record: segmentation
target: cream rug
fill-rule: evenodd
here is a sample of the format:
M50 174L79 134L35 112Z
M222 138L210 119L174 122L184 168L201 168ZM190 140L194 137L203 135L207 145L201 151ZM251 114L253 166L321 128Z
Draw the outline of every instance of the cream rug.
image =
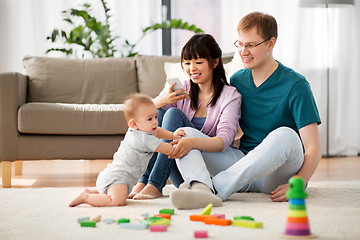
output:
M193 235L195 230L207 230L209 234L209 239L279 239L279 235L284 232L288 207L288 203L272 203L266 194L254 193L241 193L233 194L229 200L225 202L222 207L213 208L212 214L226 214L227 219L239 215L252 216L257 221L263 222L263 229L254 229L230 226L224 227L204 224L200 222L192 222L188 219L190 215L199 213L199 210L176 210L167 232L161 233L154 233L147 230L132 230L122 229L116 224L106 224L100 221L95 228L81 228L77 222L77 218L81 216L113 215L115 219L124 218L134 218L144 213L157 214L160 209L167 208L173 208L168 197L169 192L175 189L169 184L164 190L165 196L156 200L140 201L129 200L127 206L108 208L96 208L85 205L73 208L67 206L70 200L79 194L82 188L53 188L31 189L0 189L0 240L23 239L100 239L194 239ZM311 182L307 190L309 197L306 201L309 220L312 233L317 235L321 239L360 239L360 181L330 181L328 182Z

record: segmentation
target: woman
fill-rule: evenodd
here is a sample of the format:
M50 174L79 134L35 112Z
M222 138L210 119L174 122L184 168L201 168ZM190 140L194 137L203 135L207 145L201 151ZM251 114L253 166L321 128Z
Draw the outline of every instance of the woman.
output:
M183 90L173 91L171 86L167 94L158 96L154 101L157 108L159 108L159 123L164 128L170 131L175 130L180 127L190 127L198 130L210 137L206 138L183 138L178 141L171 143L176 147L172 155L168 156L162 154L158 154L156 161L150 162L147 171L134 188L129 197L135 199L152 199L161 196L161 192L169 176L172 183L177 187L183 182L183 180L177 168L174 158L180 158L186 155L193 148L209 152L219 152L227 150L229 146L234 146L234 137L239 124L240 112L241 96L234 87L229 86L227 82L223 65L221 58L222 52L215 40L210 34L197 34L190 39L183 48L181 55L181 63L183 68L190 80L185 82ZM209 192L209 196L214 204L221 205L221 200L213 194L205 184L200 184L194 188L199 187ZM185 91L188 93L181 95L177 95Z

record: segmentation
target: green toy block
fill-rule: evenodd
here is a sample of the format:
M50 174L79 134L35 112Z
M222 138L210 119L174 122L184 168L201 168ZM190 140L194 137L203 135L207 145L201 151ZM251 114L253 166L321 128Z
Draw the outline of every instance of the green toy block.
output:
M83 221L80 223L81 227L96 227L96 222L94 221L86 220L84 221Z
M156 217L152 216L154 217L150 217L147 219L151 222L152 222L162 219L161 217Z
M126 223L129 223L130 221L130 219L128 218L120 218L122 219L118 219L117 223L118 221L118 224Z
M207 205L198 215L210 215L211 213L211 211L213 206L211 203Z
M263 226L262 222L258 222L250 220L234 220L232 223L233 226L237 226L251 228L262 228Z
M159 214L166 213L164 214L174 215L174 209L161 209L159 212Z
M234 218L232 219L237 220L247 220L254 221L254 218L253 218L249 216L234 216Z

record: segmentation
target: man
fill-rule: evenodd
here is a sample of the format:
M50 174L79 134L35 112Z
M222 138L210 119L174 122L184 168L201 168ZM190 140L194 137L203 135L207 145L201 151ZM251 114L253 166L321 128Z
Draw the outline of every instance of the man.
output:
M243 131L239 149L230 148L220 153L201 152L202 158L177 160L178 167L184 179L187 183L170 194L170 199L176 208L198 208L206 206L207 202L201 198L200 190L192 187L199 184L206 185L224 202L233 192L261 192L270 194L270 198L275 202L286 201L287 182L290 177L297 173L307 183L315 171L321 157L321 151L318 130L318 126L321 122L314 98L311 91L309 84L304 77L274 59L272 54L277 38L277 23L273 16L257 12L253 12L244 17L238 24L238 38L235 43L245 68L235 73L230 80L231 85L235 86L242 96L240 127ZM186 137L200 137L196 132L186 129ZM204 180L204 175L211 176L212 185ZM201 167L201 174L198 169L191 168L192 164Z
M238 24L238 39L235 43L245 68L234 74L231 78L231 85L235 86L242 95L243 99L242 106L242 117L240 125L244 133L241 139L240 150L247 155L239 163L247 158L251 161L252 157L265 157L264 161L277 161L271 157L278 158L285 155L289 149L278 146L284 141L281 132L278 137L271 137L272 133L283 126L295 131L300 137L304 150L304 155L298 159L284 159L285 163L275 170L276 166L272 165L274 171L255 184L250 184L249 190L271 193L270 198L274 201L286 201L285 194L288 188L287 180L292 176L288 175L293 171L302 177L307 184L315 171L321 156L321 151L318 130L320 119L314 98L309 85L303 76L284 66L273 58L273 51L277 38L277 24L275 19L269 15L257 12L253 12L244 17ZM285 169L291 161L302 161L300 169ZM270 182L279 183L284 182L271 191L268 187L272 187ZM214 186L221 176L216 176ZM259 147L263 153L257 153ZM275 171L279 171L277 175L273 176Z

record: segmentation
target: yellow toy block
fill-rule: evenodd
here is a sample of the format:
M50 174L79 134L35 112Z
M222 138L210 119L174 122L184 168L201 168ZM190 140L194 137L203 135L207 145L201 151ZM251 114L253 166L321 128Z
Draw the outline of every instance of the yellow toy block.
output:
M200 215L210 215L211 213L211 211L213 206L211 203L207 205L199 214Z
M251 228L262 228L263 226L262 222L258 222L250 220L233 220L232 223L233 226L237 226Z
M150 222L150 226L155 225L165 225L169 226L170 224L170 220L165 218L161 218L161 219L155 221L151 223Z

